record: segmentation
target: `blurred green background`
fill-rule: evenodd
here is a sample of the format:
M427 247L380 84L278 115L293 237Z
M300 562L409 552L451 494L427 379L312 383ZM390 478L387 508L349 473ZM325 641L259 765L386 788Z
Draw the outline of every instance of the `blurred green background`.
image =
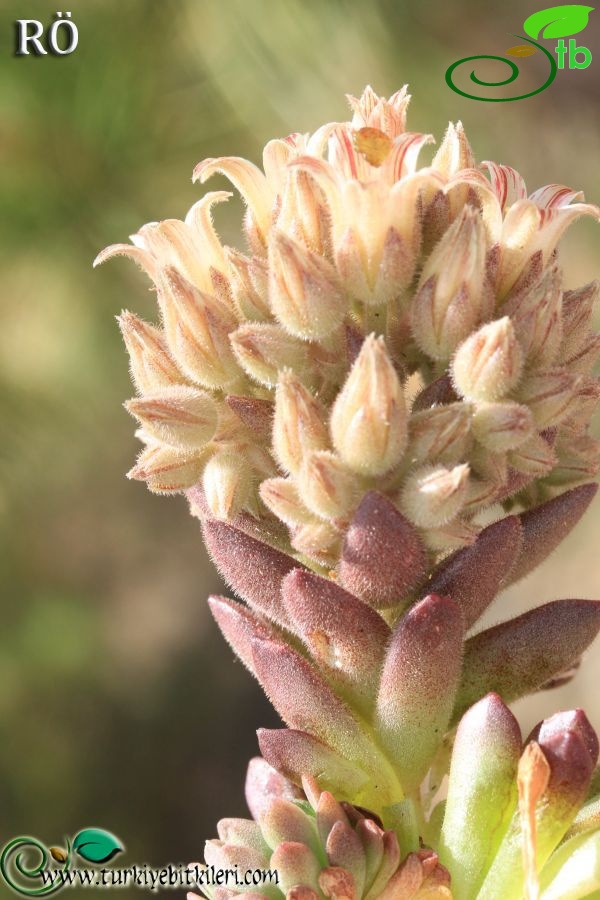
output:
M205 596L220 587L183 500L154 497L124 478L137 450L131 421L120 405L131 394L126 361L114 317L124 306L152 319L155 305L144 277L125 260L93 272L90 263L101 247L125 239L145 221L182 216L203 190L191 184L192 167L204 156L234 154L257 160L267 139L346 117L345 92L358 93L367 82L386 95L409 81L414 97L408 128L442 135L448 119L462 118L479 159L492 158L518 168L532 188L548 182L567 183L599 201L600 12L580 39L599 56L585 72L562 72L549 90L525 102L496 104L464 100L445 86L444 71L452 61L474 53L504 52L536 4L437 3L420 0L86 0L68 6L79 29L79 47L71 57L14 58L14 21L27 16L50 23L57 6L44 0L3 0L0 10L0 254L2 277L0 343L0 592L0 843L27 832L55 844L87 824L113 830L127 845L127 861L160 863L198 859L218 817L244 813L242 789L246 759L256 751L254 728L277 721L260 692L224 645L206 611ZM600 503L549 564L495 605L491 620L553 597L598 595L597 541ZM583 704L600 728L600 654L596 651L572 685L521 704L523 727L560 706ZM593 223L581 221L563 243L563 259L570 287L597 275L598 233ZM236 199L217 215L224 239L235 243L241 206Z

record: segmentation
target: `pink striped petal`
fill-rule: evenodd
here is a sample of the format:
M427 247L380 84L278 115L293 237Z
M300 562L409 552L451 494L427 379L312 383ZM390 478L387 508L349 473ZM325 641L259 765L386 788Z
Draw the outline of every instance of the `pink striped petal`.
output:
M500 165L492 161L483 161L482 165L488 170L493 188L498 198L500 206L503 211L517 201L523 199L527 199L527 192L526 185L521 175L514 169L508 166Z
M392 149L381 168L382 176L388 179L392 184L407 175L415 174L419 154L423 146L436 142L432 135L408 132L395 139Z
M268 142L263 151L263 167L267 181L277 193L281 193L285 182L286 168L288 164L306 144L306 134L294 133L282 139L274 139Z
M538 189L531 194L529 199L537 205L541 210L563 208L569 205L574 200L584 200L584 194L580 191L575 191L566 186L558 184L550 184Z

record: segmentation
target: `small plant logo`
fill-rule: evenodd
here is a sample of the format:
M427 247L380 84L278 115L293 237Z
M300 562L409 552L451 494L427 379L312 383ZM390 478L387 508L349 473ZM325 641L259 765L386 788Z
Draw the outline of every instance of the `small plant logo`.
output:
M91 864L106 864L124 849L118 839L110 832L97 828L87 828L78 832L72 840L65 839L66 848L52 846L48 848L37 839L29 837L20 837L12 839L4 848L0 856L0 872L4 880L13 891L26 896L35 897L46 896L57 892L67 884L59 879L44 879L44 875L53 870L68 871L76 855Z
M592 61L592 53L587 47L578 46L573 36L584 30L588 23L589 13L595 8L576 4L568 4L544 9L530 15L523 24L525 35L513 35L527 43L516 45L505 51L507 56L522 58L530 56L540 50L548 60L550 68L548 76L542 86L527 93L512 97L489 97L472 94L458 87L454 82L455 70L463 64L485 59L502 62L510 68L510 74L506 79L498 81L486 81L479 78L473 69L470 74L470 79L474 84L486 88L502 87L512 83L518 78L519 69L516 63L504 56L488 55L477 55L466 57L455 62L446 70L445 79L451 89L466 98L485 102L508 102L525 99L543 91L553 82L559 69L586 69ZM541 38L548 40L559 39L555 47L550 49L537 42ZM569 38L568 44L563 38Z

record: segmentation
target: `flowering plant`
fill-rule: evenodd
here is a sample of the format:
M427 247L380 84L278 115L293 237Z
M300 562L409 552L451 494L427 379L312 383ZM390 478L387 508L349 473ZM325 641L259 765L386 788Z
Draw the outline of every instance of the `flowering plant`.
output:
M405 131L407 89L384 100L368 87L360 98L349 97L353 119L267 143L262 169L238 157L204 160L193 173L197 181L224 173L244 197L247 253L222 245L211 221L211 207L231 194L208 192L182 220L146 224L128 243L107 247L97 261L128 255L146 271L156 287L162 326L155 327L126 312L120 320L138 396L127 403L144 447L130 475L158 493L185 492L219 571L245 603L211 597L211 610L227 641L263 687L288 728L258 732L262 756L250 765L246 796L254 820L221 820L218 840L207 842L206 861L224 867L277 867L281 884L259 896L295 898L457 898L585 898L600 888L598 741L582 710L562 712L542 722L524 742L508 702L569 678L600 627L600 603L577 599L558 600L479 632L476 623L501 589L532 571L574 527L595 494L600 444L587 432L600 395L599 381L592 373L600 343L590 324L598 284L564 291L556 247L566 227L582 214L600 217L600 210L566 187L551 185L529 194L516 170L489 161L478 168L461 124L450 126L430 165L419 167L420 152L433 138ZM235 892L217 887L210 895L225 900Z

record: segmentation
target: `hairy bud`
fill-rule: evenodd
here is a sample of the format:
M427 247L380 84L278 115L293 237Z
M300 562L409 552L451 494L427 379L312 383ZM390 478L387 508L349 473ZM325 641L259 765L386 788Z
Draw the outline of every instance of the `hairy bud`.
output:
M486 247L482 221L476 211L469 207L464 207L463 212L450 227L434 249L424 267L412 310L412 327L415 338L422 350L434 359L448 360L456 348L469 334L479 319L484 280L485 251Z
M523 356L510 319L508 316L483 326L460 345L452 364L452 372L455 385L460 394L468 399L494 401L502 398L519 382L523 364Z
M203 472L203 487L207 504L213 516L217 519L227 519L236 515L243 507L248 500L251 483L250 471L247 463L242 455L228 450L223 450L214 454L208 462Z
M319 338L327 336L342 323L347 309L347 301L334 268L325 258L304 248L278 230L271 240L269 297L271 307L279 319L292 334L302 338Z
M237 323L231 311L214 297L200 292L173 268L167 268L163 274L159 296L161 303L167 341L172 355L185 374L191 379L208 388L220 388L233 385L239 380L241 374L230 346L229 335Z
M180 385L172 385L157 393L130 400L125 405L128 411L138 419L146 434L158 441L183 449L192 449L201 447L211 439L216 431L218 415L216 403L211 396L190 386Z
M472 441L470 437L472 408L469 403L449 403L451 404L435 407L411 414L409 425L409 442L408 455L419 461L451 463L456 462L464 455Z
M262 482L259 490L261 499L270 510L282 521L290 527L295 527L313 522L314 518L303 503L294 481L288 478L271 478Z
M407 415L402 385L387 352L383 339L372 335L366 339L345 383L335 402L331 416L331 432L334 445L344 462L354 471L368 475L379 475L395 467L402 457L407 441Z
M359 493L360 485L356 476L346 468L338 457L330 451L315 451L306 457L299 474L299 490L304 502L316 515L329 519L334 519L347 515L356 503Z
M142 320L132 313L125 311L117 318L130 359L131 376L138 391L144 393L184 382L185 380L169 353L164 336L160 330Z
M305 372L308 365L308 357L306 346L285 332L280 325L254 323L244 325L237 329L230 338L233 351L240 365L249 376L260 384L271 387L276 385L281 369L287 368L300 373Z
M519 388L519 399L528 406L532 414L536 427L540 430L552 426L556 426L569 416L570 412L573 407L576 386L584 379L559 368L530 374Z
M298 474L307 453L328 448L329 440L323 412L318 402L291 371L285 369L281 374L277 385L273 433L273 445L275 454L280 464L286 471Z
M172 447L149 445L139 456L134 467L127 474L127 478L145 481L149 489L155 493L176 493L193 486L198 482L205 464L205 455L193 455L185 454Z
M462 464L450 469L443 467L424 467L412 472L407 479L401 493L400 504L407 517L418 526L424 528L436 528L448 523L458 515L467 497L469 474L469 465Z
M513 402L481 402L477 406L472 423L473 433L479 443L493 452L498 453L514 449L524 443L533 432L533 419L529 407Z

